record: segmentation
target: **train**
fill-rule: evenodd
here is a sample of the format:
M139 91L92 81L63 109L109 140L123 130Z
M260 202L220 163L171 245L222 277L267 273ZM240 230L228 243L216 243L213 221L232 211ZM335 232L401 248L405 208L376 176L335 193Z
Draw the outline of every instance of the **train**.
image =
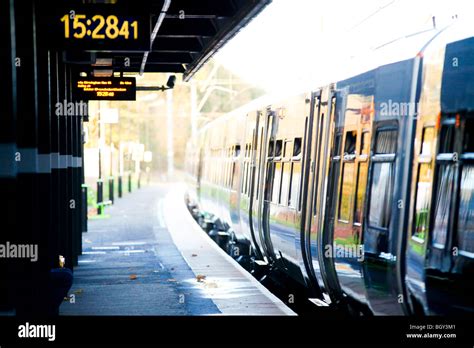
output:
M428 30L398 39L373 51L350 75L307 92L282 98L263 97L208 123L188 143L186 153L187 190L186 200L193 214L210 235L236 259L252 272L275 272L301 285L308 299L320 306L341 308L357 315L423 316L428 315L468 316L473 314L474 274L474 30L459 20L444 28Z

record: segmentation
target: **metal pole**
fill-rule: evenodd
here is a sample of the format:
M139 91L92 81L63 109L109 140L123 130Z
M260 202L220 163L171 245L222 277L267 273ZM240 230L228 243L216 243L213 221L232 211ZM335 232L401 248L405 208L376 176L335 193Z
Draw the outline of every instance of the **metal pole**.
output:
M99 100L99 106L98 121L99 125L98 130L98 143L99 171L99 177L97 183L97 212L99 215L102 214L103 204L102 206L103 198L103 193L102 176L102 172L101 168L102 164L101 156L102 138L102 126L100 114L101 114L101 104Z
M166 108L167 119L167 169L168 177L170 180L173 176L174 166L174 161L173 163L174 158L173 139L173 91L174 90L170 89L166 91L167 109Z

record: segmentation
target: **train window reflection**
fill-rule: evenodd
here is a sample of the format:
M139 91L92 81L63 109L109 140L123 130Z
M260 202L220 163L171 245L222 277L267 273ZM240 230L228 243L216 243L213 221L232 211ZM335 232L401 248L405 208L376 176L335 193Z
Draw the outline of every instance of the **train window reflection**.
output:
M277 157L281 157L282 153L282 148L283 144L282 140L277 140L275 143L275 152L274 156Z
M465 129L463 145L463 152L466 153L474 153L474 119L470 118L471 119L466 119L464 129Z
M459 249L472 253L474 252L474 165L465 165L462 170L460 193L460 197L458 231L457 235L458 237L458 243Z
M393 191L393 162L378 162L373 163L372 176L372 183L370 195L369 220L370 225L374 227L384 228L388 228L389 226L391 215L391 203Z
M454 166L450 163L445 165L440 165L438 172L437 195L436 193L434 222L433 233L433 245L439 248L444 248L448 229L449 217L452 196L454 177Z
M294 141L293 156L298 156L301 152L301 150L302 138L295 138Z
M350 220L350 214L354 181L355 171L354 173L355 164L351 162L343 164L343 171L342 182L339 200L339 212L338 216L340 221L347 222Z
M292 165L291 181L290 185L289 200L290 207L295 208L298 206L299 193L299 189L301 177L301 171L302 167L300 162L293 162Z
M443 124L441 128L441 129L440 139L444 140L440 142L439 153L452 153L454 152L454 148L455 130L454 123L451 123L447 124Z
M274 156L274 142L272 139L269 143L268 153L268 157L271 158Z
M395 130L386 130L378 132L377 137L375 151L376 154L391 154L396 152L397 136L397 131Z
M418 177L415 196L415 220L414 224L413 235L416 237L424 240L428 231L429 225L429 216L431 201L430 189L431 185L432 169L431 164L427 163L423 163L419 165L418 173Z
M340 134L336 134L334 142L333 155L333 157L339 156L340 155L340 151L341 143L342 134L338 133Z
M356 191L354 222L357 223L362 223L362 209L364 201L365 196L367 179L368 173L368 163L364 162L359 163L358 176ZM363 135L368 134L367 132Z
M346 136L344 150L344 154L355 154L356 150L357 132L355 131L350 131L346 133Z
M272 202L275 203L279 203L280 192L281 186L282 166L282 162L277 162L279 163L275 163L274 178L273 182L272 195Z
M281 191L279 203L285 206L289 205L288 204L288 193L290 182L291 167L291 163L283 163L282 166L282 178Z

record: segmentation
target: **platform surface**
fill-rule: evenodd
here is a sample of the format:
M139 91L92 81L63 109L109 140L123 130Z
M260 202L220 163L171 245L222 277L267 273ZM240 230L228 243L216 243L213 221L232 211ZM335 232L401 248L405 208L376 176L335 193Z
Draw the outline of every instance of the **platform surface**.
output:
M288 307L272 294L213 242L197 224L188 212L183 199L184 185L169 184L151 184L115 200L115 205L105 208L109 218L89 220L88 232L83 234L83 253L74 272L74 282L69 301L64 301L60 309L60 315L174 315L178 316L195 315L295 315Z

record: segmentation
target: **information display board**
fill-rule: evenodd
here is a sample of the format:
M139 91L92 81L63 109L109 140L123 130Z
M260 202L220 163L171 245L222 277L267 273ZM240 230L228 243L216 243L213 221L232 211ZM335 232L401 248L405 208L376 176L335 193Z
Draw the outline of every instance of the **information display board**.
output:
M73 94L76 100L127 100L131 101L136 100L136 82L135 78L111 77L107 78L91 77L86 77L82 78L79 78L74 81L74 85Z

